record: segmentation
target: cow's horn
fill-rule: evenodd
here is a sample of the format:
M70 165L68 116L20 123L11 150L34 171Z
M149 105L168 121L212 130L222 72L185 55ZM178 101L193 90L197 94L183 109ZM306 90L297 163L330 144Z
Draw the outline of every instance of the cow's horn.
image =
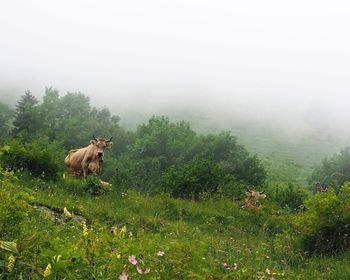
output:
M97 141L96 137L93 135L93 139Z
M109 142L112 140L113 136L112 137L111 136L109 140L106 141Z
M265 191L261 191L263 192L259 192L260 194L264 194Z

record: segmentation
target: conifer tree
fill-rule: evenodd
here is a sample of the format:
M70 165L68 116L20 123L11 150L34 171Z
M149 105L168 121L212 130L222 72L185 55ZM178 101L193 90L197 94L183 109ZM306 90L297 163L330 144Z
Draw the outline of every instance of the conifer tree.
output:
M12 132L14 136L21 134L25 137L31 137L34 132L38 130L39 126L39 117L37 108L38 100L33 96L29 90L26 90L25 93L18 102L16 106L15 113L15 119L13 123L14 128Z

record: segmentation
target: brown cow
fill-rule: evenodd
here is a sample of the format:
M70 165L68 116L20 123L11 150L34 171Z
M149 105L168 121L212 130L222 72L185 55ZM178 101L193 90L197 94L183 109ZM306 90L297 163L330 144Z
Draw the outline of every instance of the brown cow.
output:
M328 191L328 187L326 186L324 186L320 183L322 182L317 181L319 182L316 182L316 191L321 192L326 192Z
M260 199L265 199L266 197L266 196L262 190L262 192L256 191L252 191L247 188L247 192L245 193L247 198L245 200L244 204L244 208L258 208L261 206Z
M104 148L113 146L112 137L107 140L103 138L96 138L93 135L93 139L90 141L90 145L84 148L71 150L67 156L64 161L68 169L68 173L72 175L80 175L83 173L84 178L90 173L97 175L101 173L103 158Z

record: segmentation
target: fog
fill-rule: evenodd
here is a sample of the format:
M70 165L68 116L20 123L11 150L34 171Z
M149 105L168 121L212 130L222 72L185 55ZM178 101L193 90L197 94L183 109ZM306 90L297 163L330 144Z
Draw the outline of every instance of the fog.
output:
M171 114L175 117L187 116L202 123L202 127L206 127L205 122L217 128L232 129L240 121L263 127L265 122L281 131L293 132L309 130L320 131L331 129L347 140L350 133L347 123L350 115L348 108L350 88L350 4L346 1L268 1L250 0L244 1L166 0L94 1L83 0L67 1L30 0L26 1L2 1L0 9L0 100L13 104L29 88L35 96L42 96L47 85L59 89L61 93L79 91L89 96L94 105L108 107L126 123L130 120L143 120L153 114Z

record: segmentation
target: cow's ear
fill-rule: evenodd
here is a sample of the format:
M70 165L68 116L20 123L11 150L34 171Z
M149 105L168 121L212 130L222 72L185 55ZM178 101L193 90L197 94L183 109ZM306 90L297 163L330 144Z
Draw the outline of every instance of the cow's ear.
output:
M96 145L97 143L97 141L93 139L94 140L92 140L89 142L93 145Z
M113 142L109 141L111 142L107 142L107 147L110 148L113 144Z

